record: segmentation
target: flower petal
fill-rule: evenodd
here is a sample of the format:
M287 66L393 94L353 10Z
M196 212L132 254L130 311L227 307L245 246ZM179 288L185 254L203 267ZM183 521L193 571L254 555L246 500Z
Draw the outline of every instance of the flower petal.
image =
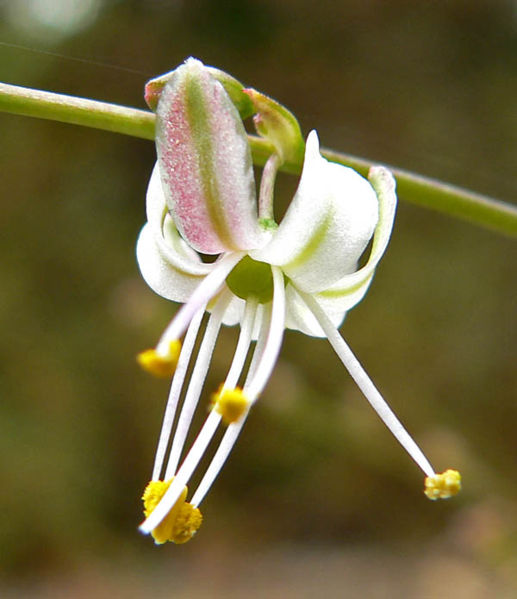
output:
M391 234L396 210L397 198L395 191L395 181L389 170L379 166L370 168L369 180L376 192L379 202L379 221L374 234L371 253L367 262L363 267L356 271L343 277L333 285L317 294L315 298L325 311L342 309L348 310L360 301L368 288L376 267L382 256L388 244Z
M172 301L181 302L187 301L202 279L202 275L196 274L178 269L165 257L157 243L150 224L145 224L139 236L136 249L137 259L142 276L151 289L161 296Z
M373 273L356 285L346 287L346 279L343 283L342 281L319 293L313 294L318 303L328 316L332 313L340 312L345 312L349 310L362 300L368 289L373 278Z
M328 161L320 155L317 134L314 130L308 136L303 170L298 189L274 237L264 248L249 253L254 259L280 266L286 275L301 289L307 292L315 292L325 289L337 281L345 274L354 271L358 260L369 242L378 220L378 201L374 190L369 182L352 169Z
M289 329L296 330L313 337L327 337L311 311L307 308L306 304L302 301L294 287L290 283L286 287L286 305L287 305L285 326ZM343 310L332 311L333 307L331 305L329 310L325 310L327 316L336 327L340 327L347 313Z
M157 109L156 141L161 178L168 206L179 231L193 248L204 253L211 254L260 247L261 233L257 221L254 180L250 148L242 122L236 109L223 87L198 60L190 59L183 65L178 67L162 91Z

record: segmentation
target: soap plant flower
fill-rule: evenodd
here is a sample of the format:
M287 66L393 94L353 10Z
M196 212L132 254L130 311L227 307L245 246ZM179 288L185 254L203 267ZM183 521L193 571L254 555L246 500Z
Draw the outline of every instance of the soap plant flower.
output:
M138 238L137 249L138 265L147 284L162 297L183 304L165 330L155 347L139 354L138 359L143 368L158 376L173 377L151 479L143 495L145 518L140 531L152 534L157 543L189 541L202 522L199 506L230 453L253 406L265 388L278 357L285 328L316 337L326 337L372 407L425 474L425 494L432 499L450 497L460 489L460 475L452 469L438 475L392 411L338 331L346 313L364 297L391 235L397 202L394 179L386 167L371 167L367 180L352 169L326 160L320 153L317 133L313 130L306 140L303 169L297 190L279 226L273 219L273 195L276 170L290 153L304 152L297 122L287 110L255 90L244 90L193 58L165 77L149 82L146 97L156 110L156 137L157 159L146 194L147 221ZM222 324L241 326L235 352L224 383L212 393L209 414L192 446L183 458L185 442L201 395L220 328ZM249 144L234 91L245 105L248 97L254 110L256 130L270 141L274 150L263 171L258 202ZM187 485L220 425L227 427L208 467L189 502ZM188 379L187 374L198 335L203 337ZM370 243L370 254L361 268L359 260ZM203 331L203 313L210 313ZM171 445L166 468L165 456Z

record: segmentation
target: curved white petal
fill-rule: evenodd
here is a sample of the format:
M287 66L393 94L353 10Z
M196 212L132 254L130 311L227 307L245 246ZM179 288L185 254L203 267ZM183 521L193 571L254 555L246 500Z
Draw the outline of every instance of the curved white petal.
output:
M347 275L315 296L322 308L326 310L344 309L348 310L360 301L366 292L373 276L376 267L386 249L391 235L396 209L397 199L395 191L395 181L389 170L383 167L371 167L369 174L369 179L377 194L379 201L379 221L374 234L372 249L367 263L357 271Z
M203 253L212 254L259 247L263 243L257 217L253 168L250 149L246 133L238 112L224 88L197 59L189 59L176 69L161 93L156 114L156 142L161 179L169 208L178 229L191 247Z
M158 294L167 299L178 302L183 302L187 301L204 276L177 268L162 253L151 228L147 223L141 231L137 243L136 253L139 266L142 275L147 284Z
M358 260L369 242L378 220L378 201L372 185L352 169L328 161L320 155L317 134L314 130L308 136L303 170L298 189L273 239L262 249L250 252L254 259L280 266L284 272L300 289L311 293L323 290L336 282L345 274L354 271Z
M340 282L321 292L312 294L320 306L325 312L328 315L333 313L346 312L352 308L362 300L368 289L373 278L373 273L369 277L359 284L351 287L343 286Z
M165 215L167 214L168 210L164 193L162 187L158 162L155 162L148 185L146 195L146 212L147 220L155 233L156 234L160 233Z
M324 337L326 336L313 314L307 307L305 303L301 300L295 288L290 283L286 287L286 320L285 324L286 328L299 331L307 335L315 337ZM328 306L327 309L322 306L327 316L333 323L337 327L341 326L346 314L343 310L334 310L334 306Z

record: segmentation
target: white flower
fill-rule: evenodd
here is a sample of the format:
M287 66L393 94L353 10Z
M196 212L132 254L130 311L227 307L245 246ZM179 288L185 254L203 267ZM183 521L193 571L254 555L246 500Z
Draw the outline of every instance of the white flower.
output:
M251 408L264 389L278 357L285 328L297 330L311 336L326 337L374 409L430 480L434 497L447 495L436 491L441 480L377 390L337 330L347 311L362 299L388 243L396 209L395 183L389 171L382 167L372 167L367 180L349 168L328 161L320 155L318 138L314 130L307 138L304 166L297 191L279 227L257 215L254 179L249 145L240 117L224 89L198 60L190 59L175 71L162 91L157 109L157 161L147 191L147 222L140 235L137 247L138 264L145 280L155 292L170 300L184 303L154 348L139 355L143 367L158 375L174 374L151 482L146 491L146 518L140 530L154 535L157 542L189 540L202 522L198 507L230 453ZM236 350L226 379L214 398L214 406L191 448L178 468L221 324L233 325L239 323L241 328ZM228 426L210 465L188 504L186 486L222 420ZM172 443L167 468L163 467L174 419L203 315L208 309L210 316L187 387ZM268 173L269 181L262 181L261 194L272 193L274 174ZM358 261L371 239L373 244L366 264L358 269ZM201 254L218 255L214 262L203 261ZM247 373L243 372L249 351L253 354ZM261 197L258 204L267 206L267 199ZM182 349L178 342L186 331Z

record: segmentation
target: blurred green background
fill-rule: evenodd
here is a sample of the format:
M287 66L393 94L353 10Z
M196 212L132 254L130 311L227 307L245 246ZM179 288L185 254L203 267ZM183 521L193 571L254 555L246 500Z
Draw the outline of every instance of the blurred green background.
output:
M374 415L326 342L287 332L278 367L227 465L202 507L206 522L189 545L157 547L135 530L141 519L140 494L149 477L168 385L150 379L135 367L134 354L154 342L175 308L149 291L139 276L134 255L135 240L144 220L144 194L155 156L153 143L108 133L2 114L0 303L1 349L0 463L3 486L0 502L0 592L4 596L140 597L155 592L174 597L357 597L444 597L452 587L456 598L514 597L517 590L517 495L516 242L401 201L392 241L365 301L351 312L341 330L374 380L439 471L454 466L464 473L464 493L449 502L431 503L422 495L422 475ZM0 3L1 81L144 108L143 83L193 55L283 102L298 116L305 134L316 127L323 145L446 180L507 201L515 200L517 143L517 7L512 0L389 1L157 0L8 0ZM221 336L208 389L221 381L234 347L235 329ZM282 177L278 186L278 203L287 202L297 180Z

